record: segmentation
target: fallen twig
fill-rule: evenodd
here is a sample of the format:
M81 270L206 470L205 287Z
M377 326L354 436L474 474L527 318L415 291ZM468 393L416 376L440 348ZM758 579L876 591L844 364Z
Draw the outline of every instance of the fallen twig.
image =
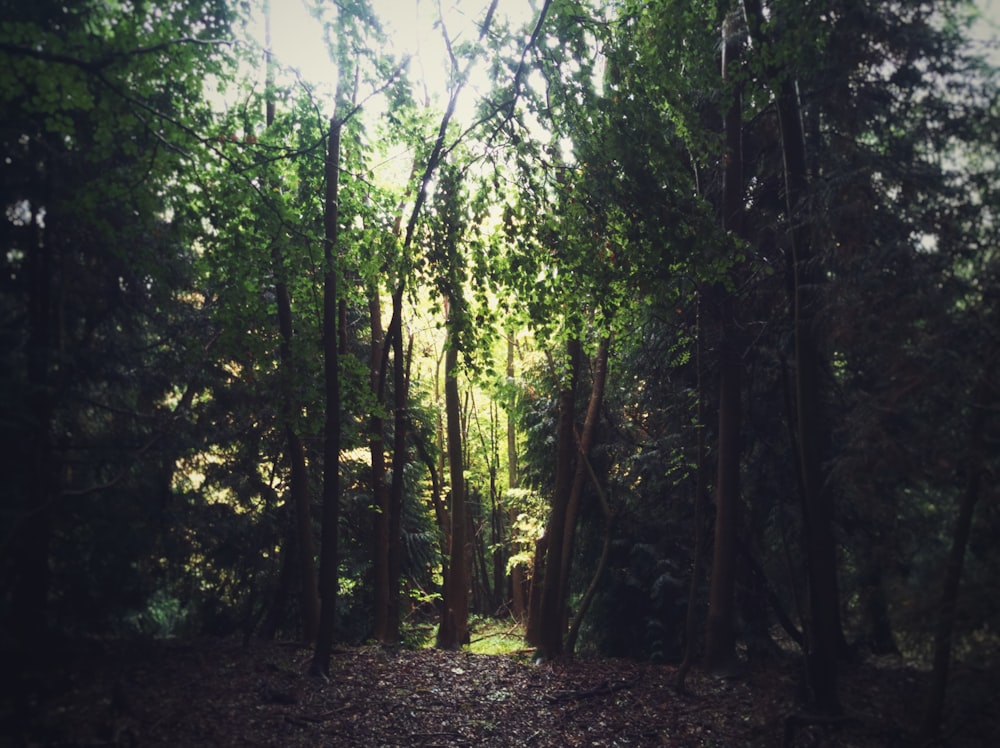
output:
M635 686L635 680L630 681L622 681L614 684L604 681L594 688L581 691L563 691L547 697L548 703L557 703L565 701L580 700L596 696L607 695Z

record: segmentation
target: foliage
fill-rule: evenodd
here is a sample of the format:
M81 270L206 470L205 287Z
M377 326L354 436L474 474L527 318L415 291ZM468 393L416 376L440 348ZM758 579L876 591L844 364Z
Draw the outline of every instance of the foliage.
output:
M542 536L547 512L547 506L542 496L531 489L509 489L504 493L502 502L513 517L508 542L512 551L507 561L507 572L519 565L529 566L534 558L534 544Z
M369 432L372 415L385 422L384 445L393 444L393 377L377 392L373 373L371 315L395 293L409 399L401 542L404 603L415 621L431 615L440 598L447 523L433 502L447 493L439 366L445 344L462 352L462 422L481 614L495 614L510 594L501 573L531 565L553 490L557 406L566 340L581 340L586 354L610 337L614 353L579 514L571 602L579 603L604 545L604 497L614 513L608 564L583 629L589 651L666 661L679 657L697 531L694 508L715 490L719 342L711 289L722 287L735 302L742 369L740 633L754 658L766 656L779 610L791 635L804 624L802 513L792 412L797 312L787 290L794 263L789 228L809 232L816 336L823 359L822 404L831 426L824 464L835 508L842 609L854 651L928 653L957 503L976 464L969 423L985 412L984 439L995 442L998 263L997 72L967 48L969 4L768 0L763 29L743 27L737 3L550 0L521 22L503 8L480 42L446 36L451 89L477 96L471 117L444 118L419 90L417 68L390 53L368 2L315 7L337 69L337 99L276 62L264 87L263 50L246 40L253 8L243 2L0 3L0 148L3 152L0 288L0 425L5 439L0 527L0 610L5 634L49 628L73 635L251 634L273 617L286 635L296 629L295 586L282 571L294 563L285 425L301 434L315 498L323 468L322 303L326 137L334 103L343 119L339 215L342 473L340 637L362 642L371 631L374 535ZM984 488L969 543L955 635L959 657L994 659L997 502ZM744 220L738 236L722 231L723 105L742 90ZM806 136L807 180L804 203L790 216L775 99L793 83ZM723 82L719 62L722 26L735 35L755 34L737 74ZM284 336L277 320L279 286L289 290L294 335ZM516 374L502 374L507 335L517 341ZM402 153L412 168L399 176L382 167ZM516 430L510 455L501 423L509 410ZM461 4L484 28L489 5ZM992 452L977 466L990 476L998 469ZM503 465L518 467L509 489Z

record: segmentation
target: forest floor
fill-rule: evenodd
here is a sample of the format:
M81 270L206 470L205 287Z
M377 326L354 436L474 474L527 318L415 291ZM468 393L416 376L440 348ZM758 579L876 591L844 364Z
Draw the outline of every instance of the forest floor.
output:
M0 746L275 746L567 747L574 746L782 746L790 715L797 715L795 664L792 660L751 667L739 678L719 679L695 670L688 676L685 696L674 692L676 668L616 659L534 664L524 655L484 655L423 649L388 651L371 645L336 652L329 681L307 675L311 651L289 644L255 642L245 649L238 641L169 641L101 642L59 657L59 671L20 685L0 707ZM789 745L871 747L920 745L915 738L928 674L893 660L846 666L840 682L846 718L829 724L798 724ZM935 745L963 748L994 746L1000 733L1000 715L994 707L997 681L983 672L963 686L957 672L963 707L952 711L945 738Z

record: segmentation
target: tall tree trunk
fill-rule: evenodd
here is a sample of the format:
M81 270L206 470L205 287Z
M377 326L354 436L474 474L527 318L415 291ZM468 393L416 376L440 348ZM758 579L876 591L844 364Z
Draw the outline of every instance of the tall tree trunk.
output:
M778 105L785 173L786 196L792 248L791 275L793 292L792 303L795 347L795 381L796 429L801 484L804 488L803 510L808 588L808 611L806 673L813 708L824 714L837 715L841 710L837 688L839 654L843 637L840 615L835 543L832 528L832 498L827 487L823 464L828 432L822 401L822 358L817 344L815 327L816 289L821 280L815 268L804 213L806 182L805 147L796 87L791 80L781 82Z
M393 291L391 315L383 347L388 346L393 351L394 415L395 428L392 459L393 473L389 488L387 526L388 541L386 565L387 571L379 571L380 578L387 583L387 591L380 592L380 597L385 603L385 640L392 642L398 641L399 621L399 591L402 553L400 531L404 490L404 470L407 460L406 449L409 423L406 366L402 352L402 320L406 278L400 276ZM428 188L445 151L445 138L467 76L463 73L455 76L460 82L451 93L448 104L440 122L436 138L419 181L414 202L401 241L404 253L411 246L419 217L427 198ZM479 40L483 39L489 30L498 0L493 0L483 23L480 27ZM380 377L385 378L389 366L388 351L384 349L380 369ZM402 217L400 212L397 222L396 232L398 236Z
M383 348L379 374L382 382L388 380L390 364L394 383L393 402L393 420L395 428L391 461L393 468L392 478L388 491L385 533L388 537L385 562L387 570L379 572L387 586L380 594L385 604L385 640L395 642L398 638L398 588L402 554L400 533L392 528L398 527L401 521L408 422L408 396L405 385L405 365L402 354L403 308L407 278L401 276L396 283L391 299L391 313ZM410 213L401 241L404 252L411 246L421 211L426 201L429 186L442 158L448 126L453 116L461 85L452 94L440 124L435 142L420 178L413 208ZM446 568L442 573L447 583L449 574ZM401 213L397 222L397 234L402 221Z
M373 546L374 618L374 636L377 641L389 645L398 643L399 622L398 617L398 599L394 599L393 590L399 587L398 578L394 585L391 558L399 557L401 538L398 534L394 536L390 528L394 523L390 516L393 497L403 490L401 486L391 487L387 480L385 443L385 421L383 414L386 404L386 384L388 379L390 362L389 351L400 350L394 343L394 337L401 332L403 285L398 286L394 291L391 302L391 317L387 336L383 333L379 283L376 279L369 291L369 311L371 334L370 383L373 399L372 413L369 423L369 443L372 461L371 484L375 509L373 518L374 540ZM401 237L404 203L401 199L395 219L393 233L397 237ZM415 177L417 170L416 159L411 167L410 180ZM399 395L395 394L395 403L399 405ZM392 364L395 377L396 366L393 360Z
M483 568L482 585L485 596L476 609L484 612L497 613L505 603L506 560L505 545L503 541L504 517L499 490L500 455L499 450L499 409L495 400L490 399L488 403L489 426L488 431L482 427L479 416L479 410L470 394L472 405L471 413L478 426L479 440L487 467L488 478L489 508L487 513L484 503L480 498L480 505L484 518L477 537L476 547ZM487 540L485 534L487 523L489 527L489 538L490 558L486 557Z
M402 532L401 528L405 487L405 470L408 459L407 449L409 425L408 402L408 355L404 355L401 326L390 336L393 355L393 379L394 421L392 467L392 478L389 493L388 532L389 538L388 551L388 602L386 632L386 642L394 644L400 640L400 593L402 570Z
M371 485L374 509L373 516L373 540L372 557L374 604L374 639L382 643L390 643L387 633L389 610L389 492L386 480L386 468L384 434L384 421L381 408L384 401L384 378L380 375L384 341L378 288L376 284L369 292L369 309L371 344L370 357L370 385L374 401L368 425L368 433L371 464Z
M469 556L467 533L466 502L462 453L461 405L457 377L458 349L453 337L449 342L445 357L445 390L448 454L451 488L451 535L449 573L443 601L442 617L437 636L437 647L445 649L456 649L468 642L469 578L468 560Z
M989 378L992 373L991 365L981 374L972 405L973 410L969 433L970 441L965 486L961 496L950 550L945 568L943 587L934 644L934 652L930 687L921 729L922 734L929 742L939 731L944 709L957 604L966 548L970 537L975 506L979 498L987 453L986 432L986 418L991 398Z
M506 594L508 575L506 571L507 563L507 555L506 550L508 543L504 542L504 517L503 508L495 493L491 493L491 549L492 571L492 588L491 607L494 614L498 613L506 604Z
M736 665L734 630L736 543L736 533L739 522L740 496L739 492L741 403L741 356L734 339L733 300L727 297L722 302L722 336L720 342L720 397L718 415L718 444L714 542L705 647L705 663L710 670L717 673L729 673Z
M574 473L576 450L575 417L576 394L581 358L581 345L579 339L571 338L566 343L567 367L559 397L559 411L557 428L555 481L546 533L547 541L538 626L538 656L543 659L554 659L562 654L566 599L561 596L562 584L562 562L567 514Z
M678 691L682 693L686 692L686 678L699 654L698 634L702 620L702 607L699 603L701 586L703 581L707 540L706 516L707 512L706 446L704 433L706 393L704 387L702 365L704 338L701 309L703 301L699 297L698 304L695 360L697 400L696 413L697 436L695 465L696 469L694 505L694 536L692 566L685 623L685 646L683 659L678 669L675 684Z
M736 317L736 302L731 292L720 285L715 290L720 333L719 347L720 393L718 411L718 445L714 542L705 649L706 666L713 671L721 674L731 671L736 665L734 632L736 544L740 505L740 434L742 418L741 394L742 364ZM722 27L723 44L722 75L724 84L730 87L731 100L725 118L725 146L723 180L722 227L733 238L741 232L743 196L742 96L738 85L734 80L738 71L743 44L741 24L737 22L734 13L729 13Z
M500 466L499 441L499 410L496 402L491 399L489 403L490 435L489 444L483 444L484 452L489 455L489 494L490 498L489 515L491 559L491 583L489 603L491 613L496 614L504 604L506 584L506 545L503 541L503 514L498 482Z
M299 564L300 592L300 608L302 620L301 639L303 643L314 643L318 630L320 613L319 588L316 565L316 553L313 529L312 504L309 492L304 447L293 426L289 423L285 429L287 453L291 463L290 482L290 499L294 508L297 558Z
M775 93L781 143L790 252L787 264L795 348L795 430L799 476L803 492L803 527L808 597L806 621L806 677L811 710L823 715L838 715L841 711L838 690L838 660L844 639L840 615L835 542L832 528L833 504L826 482L824 459L830 432L822 399L822 362L816 322L819 289L823 280L812 245L806 204L808 184L806 148L797 84L787 71L769 71L777 82ZM743 0L751 37L763 44L764 17L760 0Z
M330 121L328 148L325 165L326 189L324 219L325 234L324 249L324 265L325 269L323 317L324 381L326 414L324 428L324 466L320 577L321 616L316 645L309 672L328 677L334 638L338 582L338 530L340 510L339 462L340 450L340 394L338 328L338 271L336 251L339 238L339 183L341 122L336 115Z
M314 643L318 631L320 610L312 511L304 446L296 430L294 414L300 411L300 404L296 402L296 369L293 351L293 315L284 257L279 239L271 244L271 253L280 338L279 357L281 368L281 398L280 409L286 446L286 455L290 465L289 495L296 519L294 526L296 554L299 563L300 591L301 638L304 643ZM266 86L265 101L265 123L268 128L273 124L275 113L273 97L273 70L270 53L270 3L265 3Z

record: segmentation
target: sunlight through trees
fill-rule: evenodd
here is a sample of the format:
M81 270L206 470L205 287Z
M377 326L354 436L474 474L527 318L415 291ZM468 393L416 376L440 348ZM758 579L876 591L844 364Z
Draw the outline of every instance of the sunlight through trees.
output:
M843 719L842 673L859 659L897 655L931 670L921 735L928 741L951 723L948 672L997 668L997 496L986 487L997 464L997 321L1000 103L996 3L826 0L534 0L78 2L0 0L0 139L4 156L0 323L5 482L0 510L0 646L21 670L56 638L230 636L297 640L315 648L309 671L335 680L334 644L463 648L474 617L510 618L520 641L541 662L587 654L677 664L679 691L691 666L737 678L782 656L801 659L801 710L785 729Z

